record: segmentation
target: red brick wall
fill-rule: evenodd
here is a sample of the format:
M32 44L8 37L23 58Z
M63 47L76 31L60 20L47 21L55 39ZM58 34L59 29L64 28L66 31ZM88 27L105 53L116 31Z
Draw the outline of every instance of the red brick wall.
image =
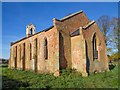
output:
M72 63L71 60L71 40L70 33L75 31L76 30L80 27L85 25L89 23L89 21L85 14L82 12L83 13L79 13L79 14L72 17L66 20L61 22L56 20L55 22L54 22L57 27L58 31L62 34L63 38L64 51L64 55L63 56L65 57L60 57L61 62L66 62L67 60L67 67L70 68L71 68ZM62 68L66 67L66 64L63 65L62 63Z
M105 57L108 56L106 54L106 50L105 39L103 34L100 30L96 23L93 24L93 25L82 31L85 32L83 34L85 39L87 43L88 49L88 55L90 62L90 72L93 72L95 67L93 66L95 66L93 60L93 53L90 52L93 52L92 39L93 41L93 36L96 32L97 40L100 42L97 43L98 47L97 45L98 53L98 61L100 61L100 65L102 65L98 67L102 70L106 70L104 69L107 68L107 61Z

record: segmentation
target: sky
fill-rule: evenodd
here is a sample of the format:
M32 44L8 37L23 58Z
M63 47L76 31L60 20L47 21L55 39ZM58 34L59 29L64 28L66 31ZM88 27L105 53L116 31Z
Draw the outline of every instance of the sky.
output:
M52 24L53 26L53 18L61 19L62 18L69 14L77 12L81 10L85 11L84 12L91 21L93 20L97 21L99 17L104 16L102 15L107 15L111 17L118 17L118 3L102 2L104 3L96 2L76 2L77 3L70 2L72 3L64 2L45 2L47 3L40 2L36 2L32 3L28 2L3 2L2 5L2 48L0 47L1 52L2 50L2 56L0 53L0 58L4 58L8 59L10 56L10 42L14 42L26 36L26 25L33 23L36 27L36 32L38 32L51 26Z

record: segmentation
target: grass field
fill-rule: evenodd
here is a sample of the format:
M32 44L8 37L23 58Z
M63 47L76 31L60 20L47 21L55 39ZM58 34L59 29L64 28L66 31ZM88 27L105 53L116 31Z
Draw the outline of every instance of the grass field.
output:
M107 72L102 73L92 74L90 76L86 77L83 78L79 73L73 70L63 70L61 76L59 77L54 77L53 75L45 74L39 74L28 71L12 70L11 70L4 66L3 69L1 66L0 69L2 68L2 74L0 72L0 75L2 75L2 86L4 88L118 88L118 66L115 66L115 68Z

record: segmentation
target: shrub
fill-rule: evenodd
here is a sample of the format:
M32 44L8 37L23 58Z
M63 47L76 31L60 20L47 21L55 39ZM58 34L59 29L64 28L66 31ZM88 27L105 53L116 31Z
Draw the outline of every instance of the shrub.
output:
M120 53L119 52L115 52L117 53L114 53L110 56L109 57L110 60L118 61L120 58Z

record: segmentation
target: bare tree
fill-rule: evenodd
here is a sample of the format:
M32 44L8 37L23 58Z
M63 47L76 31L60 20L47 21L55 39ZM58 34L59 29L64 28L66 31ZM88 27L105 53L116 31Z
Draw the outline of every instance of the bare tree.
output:
M112 41L111 41L113 45L114 49L116 49L118 51L119 46L120 47L119 43L120 39L119 37L120 35L120 27L119 29L120 25L120 18L117 18L113 17L111 21L111 26L113 29L113 34L112 32L113 37L112 35Z
M98 24L101 30L105 36L106 38L105 42L107 46L108 43L107 40L108 42L108 38L107 37L110 29L111 21L109 16L105 15L103 16L101 16L98 20Z

